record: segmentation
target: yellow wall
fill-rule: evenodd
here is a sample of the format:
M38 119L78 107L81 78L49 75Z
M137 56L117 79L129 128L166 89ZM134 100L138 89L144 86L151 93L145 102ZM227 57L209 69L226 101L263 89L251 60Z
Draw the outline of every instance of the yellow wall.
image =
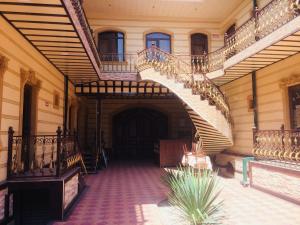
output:
M20 91L21 81L20 70L23 69L27 71L30 70L34 71L37 79L41 81L41 88L38 96L37 129L37 133L54 133L58 126L62 126L63 120L64 88L64 76L58 71L36 50L15 30L0 16L0 54L3 55L9 59L8 68L4 75L3 86L2 118L1 123L1 134L0 144L2 147L0 151L0 180L4 180L6 176L7 150L7 131L9 126L13 127L17 135L20 131L19 127L20 121L19 115L21 110L20 103L22 93ZM60 96L60 103L57 109L53 107L53 94L54 90L58 92ZM71 97L74 93L72 85L69 85L69 91Z
M299 83L299 79L297 75L300 75L300 53L294 56L265 68L261 70L257 71L257 96L259 129L279 129L283 123L287 129L290 127L289 116L289 110L287 94L287 87L281 87L281 83L285 80L295 76L288 85ZM251 78L251 74L222 86L222 89L228 98L234 123L234 146L229 150L233 152L245 154L251 154L252 144L253 111L248 112L247 96L252 95Z
M191 51L190 46L190 35L194 33L204 33L208 35L209 41L209 52L215 51L224 45L224 33L228 27L235 23L237 28L247 21L253 14L253 5L252 0L245 0L241 5L232 12L228 18L220 23L216 22L175 22L163 21L159 22L155 21L143 21L142 18L138 21L134 20L110 20L89 18L89 23L94 31L96 42L97 44L97 33L103 31L114 30L124 32L125 36L125 53L135 53L144 49L145 47L145 34L152 32L164 32L170 34L172 39L172 54L178 54L189 55ZM258 0L258 4L259 8L262 8L272 0Z
M222 22L221 26L222 31L225 32L232 24L236 24L236 28L237 28L241 26L252 16L253 16L253 1L251 0L245 0L239 7L234 10L228 18ZM261 9L265 6L270 2L273 0L257 0L258 8Z
M147 21L113 20L105 20L89 19L90 24L96 35L99 32L110 30L114 30L121 31L125 33L125 53L135 53L144 49L145 47L145 34L153 32L164 32L170 34L172 39L172 53L179 54L190 54L190 34L199 32L207 34L209 38L209 51L213 51L219 48L223 45L223 36L220 32L219 25L218 23L198 23L176 22L155 22Z

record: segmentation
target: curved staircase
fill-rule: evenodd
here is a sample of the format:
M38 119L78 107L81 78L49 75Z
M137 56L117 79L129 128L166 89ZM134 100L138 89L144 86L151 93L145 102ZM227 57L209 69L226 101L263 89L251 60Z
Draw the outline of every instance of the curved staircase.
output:
M203 74L198 74L197 69L193 68L187 63L178 59L178 58L155 47L151 47L138 53L137 68L142 80L150 80L161 84L169 89L181 99L196 129L202 143L202 147L205 153L210 155L219 153L229 147L233 144L232 138L231 123L229 108L224 96L220 90ZM203 65L205 64L200 62L199 65ZM197 72L197 79L194 78Z

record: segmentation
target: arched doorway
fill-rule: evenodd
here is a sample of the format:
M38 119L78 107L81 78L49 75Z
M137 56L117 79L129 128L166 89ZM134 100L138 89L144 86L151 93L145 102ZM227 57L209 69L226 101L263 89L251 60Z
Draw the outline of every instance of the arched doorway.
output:
M154 157L154 145L158 140L162 139L166 139L168 136L168 118L162 113L152 109L144 108L132 108L121 112L113 117L113 149L114 153L117 158L140 159L148 159Z

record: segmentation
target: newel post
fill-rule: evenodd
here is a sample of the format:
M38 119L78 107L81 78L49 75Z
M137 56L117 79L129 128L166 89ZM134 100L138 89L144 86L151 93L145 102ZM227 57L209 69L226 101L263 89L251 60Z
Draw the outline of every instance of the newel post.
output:
M12 127L9 127L8 132L8 150L7 167L7 178L9 178L11 174L12 160L13 143L13 138L14 132ZM18 160L17 158L16 160Z
M56 169L56 176L58 177L60 176L61 160L61 153L62 137L62 131L60 126L59 126L56 132L57 134L57 154Z

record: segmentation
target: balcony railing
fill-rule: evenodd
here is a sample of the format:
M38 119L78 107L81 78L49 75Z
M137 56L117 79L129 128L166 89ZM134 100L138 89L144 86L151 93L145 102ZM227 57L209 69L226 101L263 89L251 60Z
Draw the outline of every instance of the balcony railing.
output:
M85 36L93 54L97 65L98 65L99 68L101 68L101 62L98 55L97 48L95 44L94 39L92 33L92 29L91 29L86 16L84 9L82 5L82 0L70 0L71 3L74 8L75 12Z
M296 17L300 15L300 0L274 0L260 10L256 9L252 17L236 30L235 34L225 38L225 46L211 53L200 55L182 55L168 56L164 62L164 67L169 61L174 64L168 66L177 71L180 66L182 77L184 72L196 74L204 74L218 70L223 69L225 61L237 54L282 26ZM102 65L102 71L111 73L118 72L128 72L133 73L137 72L136 67L137 58L135 54L105 54L99 56L104 65ZM161 53L158 55L152 57L161 57L160 62L165 56ZM151 53L148 51L147 53L149 58ZM173 57L180 59L178 62Z
M199 94L202 99L208 100L211 105L214 105L222 112L229 122L231 121L230 116L229 110L229 106L225 97L219 89L211 80L207 78L205 74L197 74L201 77L195 82L194 75L198 73L198 70L201 70L202 65L201 58L199 59L199 66L190 66L192 65L198 63L197 58L192 58L189 64L186 60L182 60L178 57L163 51L157 47L153 46L138 53L137 67L139 71L149 68L153 68L165 74L169 77L174 79L178 82L184 83L186 87L191 88L195 94ZM191 62L194 60L196 62Z
M204 53L203 55L184 55L176 54L175 56L189 65L191 70L193 74L205 74L211 71L215 71L223 68L224 58L224 48L222 48L208 54Z
M16 135L15 137L12 127L10 127L8 133L8 148L7 171L7 175L8 179L11 178L38 177L59 177L79 163L81 159L81 155L78 143L78 139L76 133L63 135L60 126L55 134L51 135L32 135L22 136Z
M119 72L126 73L137 73L136 65L137 55L138 54L117 54L113 53L107 54L101 54L99 53L101 61L102 61L102 72L107 73L121 73Z
M257 41L265 37L274 31L293 19L299 15L298 6L299 8L299 2L296 0L274 0L260 10L256 9L253 16L240 27L236 30L235 34L225 40L225 53L224 55L227 59L231 57L245 49Z
M268 160L286 162L300 164L300 130L284 130L283 125L280 130L259 130L253 129L253 142L254 140L253 149L253 154L257 159L262 160Z

